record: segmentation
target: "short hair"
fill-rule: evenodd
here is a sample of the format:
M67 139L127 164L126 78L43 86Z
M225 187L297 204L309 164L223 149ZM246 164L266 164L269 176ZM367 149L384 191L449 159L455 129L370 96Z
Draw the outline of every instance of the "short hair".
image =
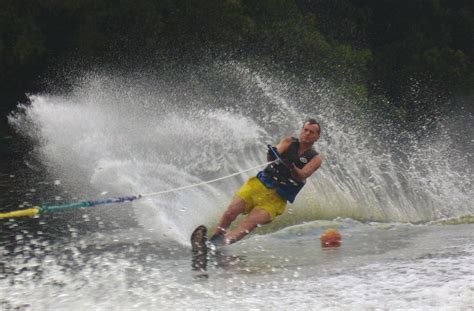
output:
M321 125L313 118L308 118L303 124L303 126L307 124L314 125L312 124L318 125L318 135L320 135L321 131Z

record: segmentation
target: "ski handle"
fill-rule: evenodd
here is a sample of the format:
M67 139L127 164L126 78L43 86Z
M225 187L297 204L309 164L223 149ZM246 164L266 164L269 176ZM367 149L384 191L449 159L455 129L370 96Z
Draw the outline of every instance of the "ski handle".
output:
M268 144L267 147L271 153L275 156L276 160L277 161L281 163L286 167L291 170L282 159L281 156L277 150L275 146L275 148Z

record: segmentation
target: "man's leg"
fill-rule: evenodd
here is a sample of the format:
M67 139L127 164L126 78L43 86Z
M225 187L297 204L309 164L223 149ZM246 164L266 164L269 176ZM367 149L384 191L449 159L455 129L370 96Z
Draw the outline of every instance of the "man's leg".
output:
M234 230L225 234L226 244L230 244L238 241L242 238L249 233L259 225L267 224L267 223L271 222L271 215L266 211L262 209L258 208L254 208L248 215L245 219L241 221L237 228Z
M245 203L240 197L236 196L235 196L231 202L221 218L217 228L215 230L213 235L217 235L224 234L231 224L237 217L237 216L245 211Z

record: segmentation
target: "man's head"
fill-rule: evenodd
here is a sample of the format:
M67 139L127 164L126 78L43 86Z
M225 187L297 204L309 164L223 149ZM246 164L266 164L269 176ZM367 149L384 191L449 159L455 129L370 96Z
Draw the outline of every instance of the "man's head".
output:
M321 132L320 124L314 119L310 118L305 121L301 130L299 140L300 138L300 142L308 144L312 144L318 140L320 136L320 130Z

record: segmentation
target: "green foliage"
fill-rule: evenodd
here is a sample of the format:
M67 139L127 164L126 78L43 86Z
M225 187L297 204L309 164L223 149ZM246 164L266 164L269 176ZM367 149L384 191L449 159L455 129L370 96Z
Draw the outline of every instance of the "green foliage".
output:
M413 110L407 97L413 88L414 80L436 91L434 96L473 96L474 84L474 2L466 0L420 0L406 1L384 0L170 0L139 0L135 1L115 0L36 0L0 0L0 84L3 89L26 88L34 82L38 74L46 72L57 60L66 59L73 53L86 63L113 63L121 58L147 63L147 57L157 57L165 64L178 63L186 61L195 62L217 55L228 55L235 58L251 57L265 63L277 64L300 76L322 78L330 81L363 107L378 105L382 107L396 105L400 116L406 116ZM417 99L411 105L421 105ZM432 104L428 99L424 105Z
M368 99L368 95L367 88L362 84L351 83L348 83L344 84L341 90L342 93L345 97L357 102L359 105L363 106L367 104Z
M0 10L0 19L2 43L1 46L2 60L6 60L9 63L17 63L21 66L30 65L39 59L45 53L45 38L40 28L40 25L36 22L34 14L37 9L34 5L27 10L21 11L22 7L15 7L6 3L1 3Z

